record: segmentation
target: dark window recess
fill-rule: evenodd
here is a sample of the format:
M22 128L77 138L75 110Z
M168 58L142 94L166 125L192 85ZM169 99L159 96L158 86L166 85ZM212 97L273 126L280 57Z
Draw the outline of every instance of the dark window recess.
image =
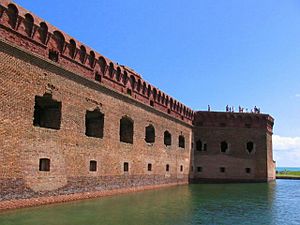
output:
M154 107L154 103L151 99L150 102L150 106Z
M254 143L252 142L247 142L247 150L249 153L253 152L254 148Z
M171 114L171 110L169 108L167 111L168 114Z
M250 123L246 123L245 126L247 128L251 128L251 124Z
M221 141L220 149L221 147L221 151L222 153L226 153L228 149L228 143L224 141L222 143Z
M205 142L203 145L203 151L207 151L207 144Z
M112 78L114 74L114 67L113 63L110 63L109 66L109 76Z
M193 172L194 168L195 167L191 166L191 172Z
M197 167L197 172L202 172L202 167Z
M49 59L55 62L58 62L59 57L59 53L58 52L53 50L49 50L49 56L48 54Z
M86 111L85 121L86 129L86 136L99 138L103 138L104 122L104 114L103 114L97 109L93 110L95 111Z
M150 125L146 127L145 130L145 141L148 143L154 143L155 141L155 130L153 126L154 125Z
M184 120L184 116L181 116L181 119Z
M124 162L123 168L124 172L128 172L129 170L129 163L128 162Z
M152 164L150 162L148 165L148 171L152 171Z
M177 145L181 148L185 148L185 139L183 135L180 135L179 138L179 145Z
M183 165L181 165L180 168L180 172L183 172Z
M133 142L133 120L128 117L123 117L120 121L120 141L123 142L132 144Z
M167 164L166 167L166 172L169 172L170 168L169 164Z
M50 171L50 159L46 158L41 158L39 162L39 171Z
M9 23L14 30L16 27L17 22L18 18L18 10L14 4L9 4L7 9L7 13L9 18Z
M171 134L167 131L165 131L164 134L164 143L166 146L170 146L171 145L172 137L171 139Z
M220 171L221 173L225 173L226 170L225 167L220 167Z
M95 80L99 82L101 82L101 75L98 73L96 73L95 76Z
M33 27L34 23L34 19L33 18L30 14L27 14L26 13L24 22L25 26L25 30L28 36L31 37L32 35Z
M92 171L92 172L97 171L97 161L93 160L90 161L90 166L89 170Z
M200 140L199 139L196 143L196 150L198 151L202 151L203 150L202 141Z
M250 172L251 174L251 168L245 168L245 172L249 174Z
M56 101L52 99L52 95L50 94L44 94L44 96L35 96L34 119L33 122L34 127L35 126L42 127L59 130L60 129L61 119L61 102Z
M46 24L47 23L41 22L40 25L39 34L40 32L40 39L43 44L45 44L47 39L48 32L48 28Z
M226 123L220 123L221 128L222 127L226 127Z
M131 96L132 94L132 90L128 88L127 90L127 94Z

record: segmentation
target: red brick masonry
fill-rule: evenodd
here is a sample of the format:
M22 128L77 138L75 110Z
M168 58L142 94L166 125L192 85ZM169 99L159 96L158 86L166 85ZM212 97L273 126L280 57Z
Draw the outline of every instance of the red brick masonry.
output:
M253 113L214 112L194 111L144 80L139 74L132 69L114 62L74 39L26 10L8 0L0 0L0 210L90 198L151 189L195 182L215 181L224 182L267 182L275 179L275 166L272 149L272 133L274 120L270 115ZM94 113L101 116L101 135L97 136L90 135L87 130L95 127L100 130L99 122L87 117ZM153 141L147 141L147 130L150 126ZM43 113L50 114L42 123L38 122ZM122 132L126 135L130 133L130 141L123 141ZM55 121L56 125L44 126ZM220 148L224 142L227 148ZM122 127L127 128L126 132L122 131ZM126 119L127 125L121 124Z
M19 208L32 207L41 205L45 205L57 203L62 203L66 202L82 200L86 199L97 198L107 196L123 194L127 193L136 192L155 189L164 188L175 186L189 184L186 182L181 182L183 183L165 184L161 185L145 186L132 188L128 188L112 190L105 191L91 192L87 192L75 194L63 195L47 197L43 197L27 199L20 200L0 201L0 211L7 210L15 209Z

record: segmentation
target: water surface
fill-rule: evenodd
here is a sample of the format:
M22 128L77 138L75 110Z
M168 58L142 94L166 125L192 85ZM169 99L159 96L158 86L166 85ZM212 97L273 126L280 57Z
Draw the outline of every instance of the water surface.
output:
M206 224L241 224L245 225L262 224L300 224L300 180L278 180L269 184L202 184L182 186L142 192L83 201L25 209L11 211L0 214L0 225L101 225L183 225Z

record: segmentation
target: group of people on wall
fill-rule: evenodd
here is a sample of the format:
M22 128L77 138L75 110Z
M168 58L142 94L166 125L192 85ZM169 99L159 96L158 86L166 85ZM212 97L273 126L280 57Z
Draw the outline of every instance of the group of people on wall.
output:
M249 111L248 112L248 108L246 108L246 109L240 106L238 108L238 112L241 113L246 113L250 112L251 113L255 113L260 114L261 111L259 110L261 109L255 106L254 107L254 108ZM231 107L228 105L227 104L225 108L226 112L235 112L234 107L234 106ZM210 105L208 105L208 106L208 110L210 113L211 109Z

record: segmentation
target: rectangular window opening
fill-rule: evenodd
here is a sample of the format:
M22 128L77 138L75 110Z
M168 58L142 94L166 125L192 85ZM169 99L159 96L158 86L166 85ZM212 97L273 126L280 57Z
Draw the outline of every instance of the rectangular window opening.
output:
M124 162L123 166L123 170L124 172L128 172L129 170L129 163L128 162Z
M97 161L93 160L91 160L90 163L90 169L88 169L92 172L98 171L97 170Z

